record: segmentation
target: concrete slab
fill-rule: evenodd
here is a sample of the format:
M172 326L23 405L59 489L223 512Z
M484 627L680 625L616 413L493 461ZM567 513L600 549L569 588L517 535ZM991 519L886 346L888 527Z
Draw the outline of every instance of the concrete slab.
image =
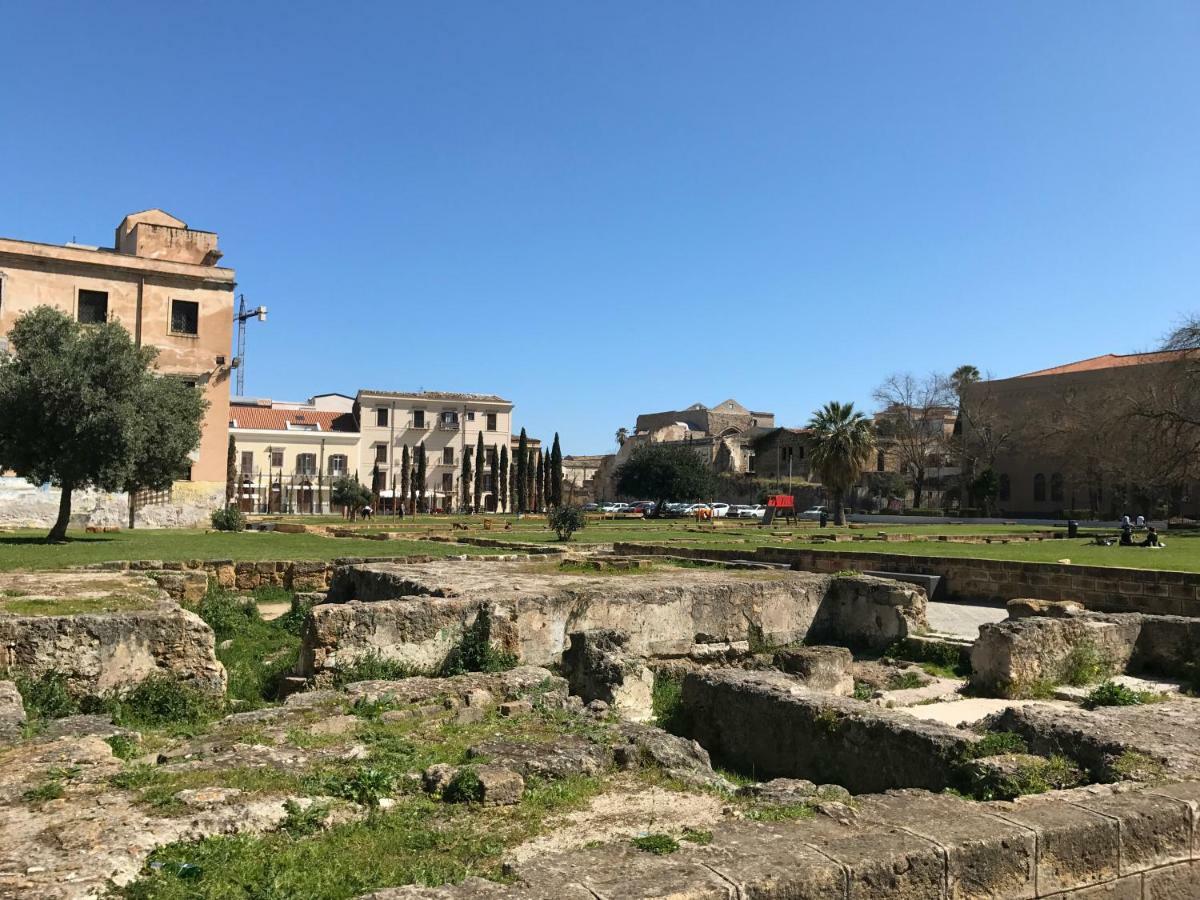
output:
M974 640L979 636L979 626L983 624L1004 621L1008 616L1005 606L982 605L942 602L930 602L927 607L927 616L930 628L933 631L964 637Z
M988 716L1008 708L1016 708L1032 705L1067 707L1074 705L1069 703L1035 700L1017 700L986 698L965 698L948 701L896 708L896 712L902 712L924 720L935 722L955 727L977 722Z

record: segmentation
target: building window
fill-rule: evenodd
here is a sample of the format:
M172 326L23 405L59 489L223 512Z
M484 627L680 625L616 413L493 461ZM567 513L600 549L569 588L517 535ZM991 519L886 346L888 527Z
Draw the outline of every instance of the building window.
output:
M876 469L877 472L885 472L886 459L885 452L881 450L877 452Z
M271 466L275 468L282 468L284 464L284 450L272 450L270 458L271 460Z
M425 427L425 411L419 409L413 411L412 415L413 417L413 427L419 429Z
M450 473L444 473L442 476L442 491L449 495L449 494L453 493L453 475Z
M485 447L485 460L487 465L490 466L497 462L497 449L495 445Z
M486 429L489 431L493 431L497 430L497 415L494 413L488 413L486 416Z
M472 411L466 411L466 420L472 423L475 419L475 413Z
M254 456L253 451L241 451L241 458L240 472L243 474L253 474L254 462Z
M311 453L305 453L297 455L296 466L296 474L310 476L317 474L317 464L316 455Z
M443 464L452 465L454 464L454 448L449 446L443 448L442 459Z
M335 477L345 475L347 471L347 456L339 454L329 456L329 471L331 475Z
M107 321L108 309L108 293L103 291L87 290L80 290L78 298L78 309L77 320L83 324L99 324Z
M1061 473L1052 473L1050 481L1050 500L1061 502L1064 498L1064 481Z
M388 416L389 410L386 408L376 408L376 427L387 427L389 421Z
M998 500L1006 502L1010 499L1011 489L1010 476L1005 473L999 475L998 484Z
M1034 499L1035 502L1046 501L1046 479L1043 473L1037 473L1034 477L1033 489Z
M175 334L192 335L198 335L199 304L195 301L172 299L171 304L171 332Z
M386 443L379 443L375 445L375 463L386 463L388 458L388 448Z
M449 426L458 424L458 415L456 411L446 410L441 413L441 421L443 425Z

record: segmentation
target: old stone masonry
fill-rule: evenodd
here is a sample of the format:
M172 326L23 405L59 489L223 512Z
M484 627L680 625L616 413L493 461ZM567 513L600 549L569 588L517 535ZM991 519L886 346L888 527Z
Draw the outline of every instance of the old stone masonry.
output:
M311 896L445 900L870 900L888 898L1200 898L1200 702L1192 697L1199 620L1180 615L1104 611L1070 599L1021 598L989 606L977 634L940 633L930 623L949 619L918 584L842 572L817 574L787 562L690 559L598 552L585 557L322 563L140 564L0 578L0 898ZM260 700L249 701L233 656L241 620L292 635L291 657L279 650ZM248 593L265 583L293 592L289 625L265 626ZM309 869L289 868L296 847L306 848ZM366 864L338 858L375 846ZM310 866L340 866L335 878Z

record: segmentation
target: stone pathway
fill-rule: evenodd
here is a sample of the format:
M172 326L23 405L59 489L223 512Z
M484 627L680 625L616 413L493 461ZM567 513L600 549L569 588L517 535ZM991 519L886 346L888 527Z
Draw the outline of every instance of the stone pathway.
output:
M979 626L983 624L1004 621L1007 617L1007 609L1002 606L983 605L943 602L929 602L927 610L927 616L930 629L935 632L965 637L973 641L979 637Z

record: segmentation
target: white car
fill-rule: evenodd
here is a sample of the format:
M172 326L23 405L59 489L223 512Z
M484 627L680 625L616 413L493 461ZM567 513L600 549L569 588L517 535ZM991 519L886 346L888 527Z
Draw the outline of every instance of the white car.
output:
M808 519L819 520L822 514L829 516L830 513L827 507L823 505L819 505L810 508L804 511L800 514L800 518Z
M730 505L726 503L718 502L707 505L712 509L713 518L722 518L727 517L730 509Z
M611 513L620 511L624 504L609 501L611 502L602 503L599 508L601 512Z
M762 505L745 506L742 517L761 519L765 517L766 511L766 507Z

